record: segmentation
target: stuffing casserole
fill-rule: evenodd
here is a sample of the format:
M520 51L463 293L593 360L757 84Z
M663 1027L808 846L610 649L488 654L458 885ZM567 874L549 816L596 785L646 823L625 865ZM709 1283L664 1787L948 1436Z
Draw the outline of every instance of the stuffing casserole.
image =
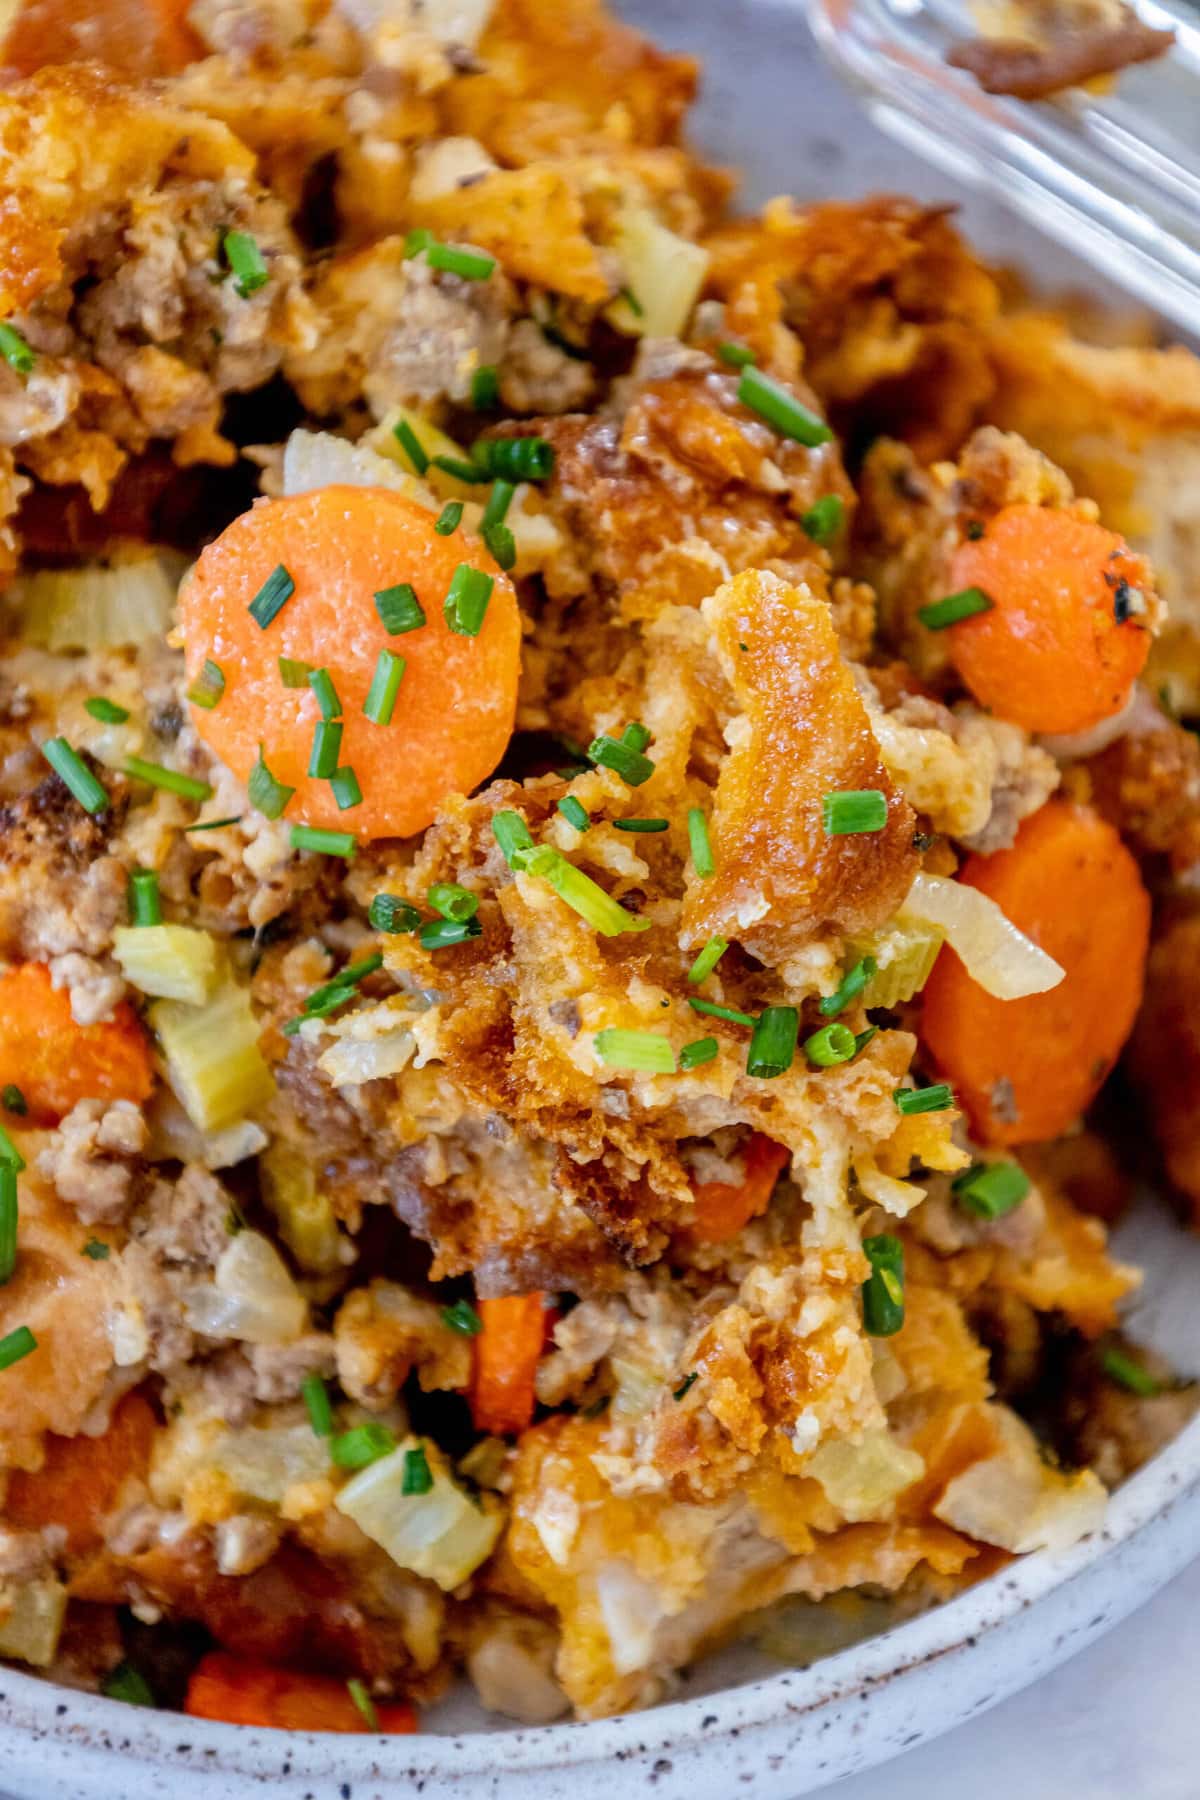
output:
M1106 1248L1130 1180L1123 1119L1146 1113L1174 1190L1200 1208L1198 921L1189 906L1200 849L1200 611L1191 480L1200 454L1200 368L1184 350L1104 344L1011 300L941 211L894 198L730 213L730 182L680 139L697 74L584 1L124 1L29 0L9 25L0 102L0 1655L122 1699L263 1726L401 1731L464 1670L488 1708L528 1722L600 1716L661 1698L692 1659L786 1596L889 1595L918 1606L1098 1525L1106 1492L1190 1416L1192 1391L1118 1330L1136 1275Z

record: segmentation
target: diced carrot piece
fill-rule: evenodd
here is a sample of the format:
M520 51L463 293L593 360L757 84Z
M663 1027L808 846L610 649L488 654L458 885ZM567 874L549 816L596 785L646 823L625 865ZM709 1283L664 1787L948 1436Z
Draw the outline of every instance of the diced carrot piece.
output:
M80 61L98 62L125 79L138 80L174 73L205 53L205 47L187 24L188 0L88 0L22 0L0 50L0 62L24 74L31 74L49 63Z
M554 1314L546 1309L541 1292L528 1295L478 1300L477 1305L483 1328L473 1341L474 1355L470 1401L474 1422L478 1431L498 1435L521 1433L531 1423L535 1405L534 1376Z
M697 1184L693 1189L695 1209L688 1231L690 1236L702 1242L721 1243L736 1235L750 1220L766 1210L780 1174L790 1160L791 1152L761 1133L753 1132L741 1150L746 1175L740 1184L713 1182Z
M45 1461L36 1474L18 1470L12 1472L2 1513L6 1523L30 1530L53 1524L66 1530L66 1550L72 1557L94 1549L102 1542L104 1520L115 1509L126 1481L143 1476L148 1468L157 1423L152 1406L139 1392L125 1396L114 1411L108 1430L98 1437L49 1435L45 1441Z
M968 859L959 878L995 900L1009 920L1063 966L1066 978L1050 991L1011 1001L997 1000L974 982L948 946L943 950L923 991L921 1033L941 1073L952 1083L977 1137L986 1143L1024 1143L1057 1137L1077 1120L1114 1064L1129 1033L1141 999L1149 934L1150 902L1136 864L1114 829L1090 809L1058 798L1025 820L1011 849Z
M983 537L960 544L952 559L951 584L955 591L977 586L991 599L992 608L948 627L952 661L974 698L998 716L1033 732L1067 734L1089 729L1121 710L1147 658L1151 637L1139 609L1151 595L1149 570L1119 535L1072 513L1025 504L1006 506L987 525Z
M53 988L49 969L41 963L16 964L0 977L0 1085L11 1083L20 1088L28 1104L30 1125L56 1124L81 1099L144 1101L153 1086L153 1070L147 1036L133 1008L122 1001L109 1020L83 1026L73 1018L68 990Z
M192 713L197 730L241 780L248 779L260 748L275 779L297 790L285 820L351 832L360 839L410 835L426 828L447 795L471 790L495 769L512 734L520 669L520 619L513 585L475 541L460 531L439 536L431 512L391 490L332 486L293 497L261 502L235 520L202 554L179 599L189 680L199 679L206 659L216 661L226 679L222 697L213 708ZM280 656L328 671L343 709L339 764L356 772L362 802L342 811L327 779L307 775L320 708L311 690L285 688L279 670ZM444 617L444 603L459 566L468 566L493 583L479 635L456 634ZM363 711L381 651L391 651L406 663L390 723L372 722ZM413 588L427 622L399 635L389 634L377 611L374 596L405 583ZM284 569L295 589L264 628L248 609L275 569Z
M346 1683L330 1677L312 1675L218 1651L207 1654L198 1664L189 1683L184 1710L193 1717L245 1725L293 1731L370 1732L372 1728L352 1698ZM418 1725L415 1709L405 1703L381 1703L376 1706L379 1730L388 1734L414 1733Z

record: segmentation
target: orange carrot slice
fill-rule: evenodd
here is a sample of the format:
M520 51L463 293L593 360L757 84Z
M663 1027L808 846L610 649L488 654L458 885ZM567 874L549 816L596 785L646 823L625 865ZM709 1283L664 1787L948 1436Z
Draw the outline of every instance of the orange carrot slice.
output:
M193 1717L245 1725L293 1731L368 1732L373 1728L352 1698L347 1684L330 1677L312 1675L222 1652L210 1652L198 1663L189 1683L184 1710ZM418 1729L415 1709L404 1703L380 1703L375 1707L380 1733L413 1733Z
M361 840L423 831L449 793L470 791L496 768L512 732L520 667L520 619L513 586L472 537L436 534L431 512L389 490L332 486L302 495L261 502L239 517L202 554L179 602L189 681L199 682L206 658L219 665L225 686L215 706L192 710L197 730L240 779L248 780L262 744L267 767L279 782L296 789L285 820L351 832ZM342 811L328 780L307 775L321 709L311 689L285 687L279 657L328 671L343 711L338 765L355 771L362 801ZM462 564L493 582L479 635L456 634L443 616L445 598ZM375 722L363 712L382 651L406 661L389 723ZM408 583L414 590L426 623L397 635L388 631L376 607L375 595ZM277 569L295 588L264 627L249 609Z
M81 61L98 62L127 79L140 80L177 72L206 49L187 24L187 0L103 0L97 5L94 0L22 0L0 49L0 62L28 75L48 64Z
M695 1211L687 1232L692 1238L709 1243L721 1243L736 1235L750 1220L766 1210L780 1174L790 1160L790 1151L762 1134L754 1131L742 1149L745 1176L740 1184L713 1182L697 1184L693 1189Z
M475 1338L470 1402L476 1429L499 1436L524 1431L532 1420L535 1404L534 1376L553 1315L546 1310L541 1293L479 1300L477 1306L484 1330Z
M1009 919L1062 965L1066 978L1053 990L1012 1001L996 1000L974 982L948 946L942 952L923 991L921 1033L941 1073L952 1083L978 1138L991 1143L1021 1143L1057 1137L1078 1118L1117 1059L1141 1003L1151 907L1136 864L1113 828L1089 808L1054 799L1025 821L1011 850L969 858L959 878L994 899Z
M1147 565L1114 532L1067 512L1018 503L1004 508L989 522L981 539L961 543L952 559L951 584L956 591L977 586L991 599L992 608L949 627L953 663L975 699L994 713L1033 732L1064 734L1087 730L1121 710L1148 655L1150 636L1136 609L1150 588Z
M66 1552L74 1557L100 1546L105 1519L117 1504L126 1481L146 1474L157 1424L152 1407L140 1393L128 1394L115 1409L107 1431L100 1436L46 1437L44 1466L34 1474L16 1469L11 1475L3 1510L4 1523L31 1530L53 1524L66 1530Z
M111 1019L83 1027L73 1019L68 990L53 988L47 966L30 962L12 967L0 979L0 1085L11 1083L21 1088L29 1109L29 1124L40 1125L56 1124L82 1098L142 1102L152 1091L153 1071L147 1037L134 1010L121 1002Z

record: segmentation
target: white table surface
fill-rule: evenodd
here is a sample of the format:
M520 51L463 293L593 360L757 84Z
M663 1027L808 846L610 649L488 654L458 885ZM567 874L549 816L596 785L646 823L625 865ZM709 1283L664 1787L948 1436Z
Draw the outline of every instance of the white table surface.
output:
M1198 1800L1200 1781L1200 1561L1124 1623L1047 1678L945 1736L871 1772L850 1778L824 1791L831 1800L1013 1800Z

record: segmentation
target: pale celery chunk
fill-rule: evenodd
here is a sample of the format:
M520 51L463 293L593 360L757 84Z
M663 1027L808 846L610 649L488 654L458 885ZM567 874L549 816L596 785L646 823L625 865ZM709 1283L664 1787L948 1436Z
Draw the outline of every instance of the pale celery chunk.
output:
M682 338L707 274L709 255L701 246L678 235L663 225L648 208L630 207L621 216L614 243L625 277L625 293L607 309L607 316L618 329L633 336Z
M114 932L114 954L128 983L148 996L177 1000L199 1007L208 999L216 983L218 968L217 944L208 932L175 924L118 927Z
M404 423L411 429L430 463L421 478L441 499L457 499L469 502L481 502L486 496L486 488L482 485L466 483L434 465L433 459L440 456L467 463L471 461L469 452L420 413L401 405L391 410L382 423L361 440L363 445L400 466L405 472L416 473L406 450L395 434L396 425Z
M398 1566L430 1579L447 1592L454 1589L478 1568L491 1552L503 1528L504 1512L486 1496L478 1506L452 1478L441 1454L428 1439L405 1439L397 1449L356 1474L337 1495L334 1505L387 1553ZM433 1484L424 1494L403 1494L407 1452L423 1449Z
M40 1578L23 1583L15 1589L7 1613L0 1606L0 1656L13 1658L43 1669L52 1663L56 1654L67 1605L66 1587L55 1578Z
M936 926L912 919L890 924L870 938L846 943L846 966L851 969L863 956L874 957L878 969L862 992L862 1003L867 1007L891 1008L909 1000L919 993L928 979L944 940L944 933Z
M92 564L64 570L35 570L18 576L6 593L6 604L18 612L23 640L55 653L71 650L86 651L137 644L163 635L169 629L179 580L185 566L184 559L148 553L119 560L110 565Z
M318 1189L313 1161L280 1141L273 1142L259 1160L262 1194L277 1222L281 1238L303 1270L318 1274L331 1273L340 1267L340 1239L334 1210L329 1197Z
M274 1094L274 1080L258 1046L259 1026L254 1017L248 992L230 983L219 988L205 1005L197 1007L173 1000L159 1000L150 1010L150 1022L158 1037L166 1064L168 1082L194 1125L203 1132L216 1132L254 1112Z

